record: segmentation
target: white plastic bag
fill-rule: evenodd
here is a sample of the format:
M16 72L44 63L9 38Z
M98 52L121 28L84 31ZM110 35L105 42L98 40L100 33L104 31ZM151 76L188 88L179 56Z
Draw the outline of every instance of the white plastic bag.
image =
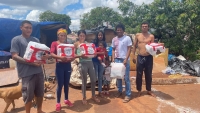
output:
M31 41L28 43L28 47L27 45L26 51L23 58L28 62L34 62L41 61L45 63L46 62L41 59L42 55L46 52L46 53L50 51L50 48L45 45L46 44L42 44L35 42Z
M182 55L179 55L177 58L183 61L186 60Z
M123 79L125 74L126 68L123 63L111 63L111 78Z
M162 45L158 43L149 43L151 44L146 44L145 47L148 53L154 56L154 54L155 56L158 50L162 53L165 52L165 47Z

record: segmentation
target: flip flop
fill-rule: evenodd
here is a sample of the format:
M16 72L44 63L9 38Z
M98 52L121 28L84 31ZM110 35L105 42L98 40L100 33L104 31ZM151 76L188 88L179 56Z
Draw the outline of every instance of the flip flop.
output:
M126 96L125 95L125 100L124 98L123 103L126 103L130 101L130 97Z

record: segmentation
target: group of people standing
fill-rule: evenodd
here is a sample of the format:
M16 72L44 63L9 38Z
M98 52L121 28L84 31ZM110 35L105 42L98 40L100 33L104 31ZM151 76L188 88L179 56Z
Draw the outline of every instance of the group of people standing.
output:
M85 30L78 30L78 41L74 43L75 51L75 58L68 59L69 58L58 56L57 53L57 46L62 43L67 44L67 30L62 28L57 31L57 41L52 42L50 50L50 55L48 54L43 55L42 59L47 59L52 56L56 61L55 73L56 75L57 83L56 100L57 98L56 110L58 113L61 109L61 92L64 85L64 95L65 99L63 103L72 108L73 104L68 98L69 90L69 83L72 69L71 66L71 62L76 58L79 58L79 62L78 66L82 79L82 95L83 97L82 102L85 106L87 104L86 93L87 78L87 74L89 75L91 84L92 99L96 102L100 102L100 99L95 95L95 91L96 81L98 81L98 93L101 98L105 92L102 91L102 84L104 84L107 92L105 93L109 94L108 90L109 88L109 80L103 82L103 75L105 70L110 68L109 64L110 64L106 49L107 45L105 39L104 32L101 31L97 32L95 40L93 42L97 49L96 56L92 58L82 55L79 46L82 43L88 43L84 40L86 39L86 34ZM153 60L151 55L149 55L145 49L145 44L149 43L154 41L154 36L148 33L148 23L142 23L141 25L143 33L137 34L133 45L130 36L124 35L125 28L123 24L118 24L115 29L116 31L116 37L113 37L111 46L112 48L112 61L110 62L123 63L126 67L126 71L124 76L125 84L125 97L123 102L127 102L131 100L131 95L130 70L130 59L129 57L133 46L133 53L135 54L136 46L139 50L139 54L137 58L137 76L136 80L138 93L140 96L141 92L142 80L142 74L144 70L147 85L146 89L150 95L154 96L151 90L152 70ZM12 57L17 63L18 76L22 79L22 93L23 99L25 103L25 107L26 113L30 113L32 99L36 96L37 108L37 113L43 113L42 108L42 104L44 93L44 78L41 67L42 63L41 62L27 63L23 58L27 46L30 41L39 42L37 38L31 36L32 30L32 26L31 22L25 20L21 24L21 28L22 34L13 38L11 44L11 49ZM118 91L115 97L121 97L123 89L122 86L122 79L117 79L117 83ZM132 62L136 62L135 57Z

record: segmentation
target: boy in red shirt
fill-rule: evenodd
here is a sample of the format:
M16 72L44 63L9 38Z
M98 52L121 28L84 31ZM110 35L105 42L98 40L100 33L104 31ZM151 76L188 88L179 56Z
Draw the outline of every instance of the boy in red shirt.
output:
M105 47L104 48L103 42L99 42L98 46L99 45L100 46L96 48L97 54L97 58L103 66L104 67L106 67L105 62L105 56L109 55L107 53L107 51Z

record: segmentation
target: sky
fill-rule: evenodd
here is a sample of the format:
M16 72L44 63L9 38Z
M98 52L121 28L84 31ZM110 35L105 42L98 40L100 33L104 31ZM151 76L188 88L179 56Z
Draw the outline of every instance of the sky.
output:
M70 28L73 30L79 30L80 26L80 17L85 13L90 12L90 10L96 7L103 6L113 8L114 11L118 11L119 12L118 8L119 4L118 4L117 0L0 0L0 18L9 18L23 20L39 21L39 14L47 10L51 10L52 12L62 14L66 14L70 16L72 24L71 22ZM141 5L143 2L147 4L151 3L154 0L129 0L131 1L138 5Z

